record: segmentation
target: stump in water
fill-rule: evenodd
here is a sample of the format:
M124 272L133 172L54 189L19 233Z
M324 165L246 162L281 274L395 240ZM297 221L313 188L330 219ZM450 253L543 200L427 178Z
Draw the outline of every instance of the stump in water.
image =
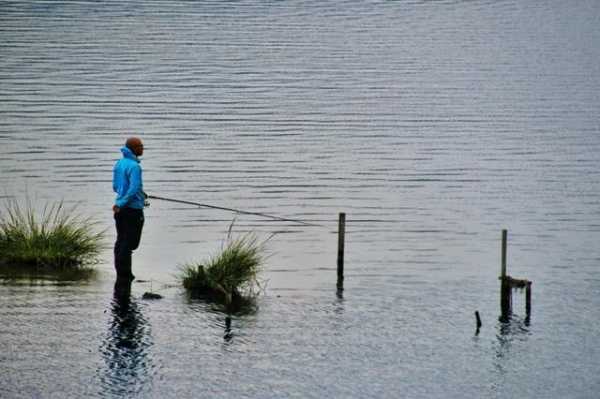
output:
M145 292L142 297L142 299L154 300L158 299L162 299L163 297L159 294L154 293L150 292Z
M512 289L526 289L526 317L529 318L531 311L531 288L532 282L526 279L516 279L507 274L506 260L507 244L507 230L502 230L502 237L501 260L501 275L499 278L501 281L501 291L500 298L501 312L500 321L507 322L512 314Z

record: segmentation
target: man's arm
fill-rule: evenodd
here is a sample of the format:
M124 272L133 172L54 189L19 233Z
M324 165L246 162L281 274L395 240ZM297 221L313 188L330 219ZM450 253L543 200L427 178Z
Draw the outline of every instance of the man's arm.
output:
M142 185L142 174L141 167L137 166L130 169L129 178L129 186L127 191L124 196L116 201L115 206L112 207L114 211L115 207L120 208L124 207L137 193L141 191Z

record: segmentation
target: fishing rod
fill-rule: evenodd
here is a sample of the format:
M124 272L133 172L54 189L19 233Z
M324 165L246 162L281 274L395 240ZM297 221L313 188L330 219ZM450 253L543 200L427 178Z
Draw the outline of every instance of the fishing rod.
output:
M203 207L234 212L241 214L251 215L264 217L276 220L297 223L308 226L321 226L316 224L310 223L304 221L276 216L263 213L246 211L237 209L218 206L189 201L170 198L151 195L147 195L149 199L153 199L170 202L178 203Z

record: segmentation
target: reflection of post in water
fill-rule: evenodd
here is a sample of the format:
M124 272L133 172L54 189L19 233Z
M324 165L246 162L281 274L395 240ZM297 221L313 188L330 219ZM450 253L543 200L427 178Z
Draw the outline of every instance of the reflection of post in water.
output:
M339 302L343 302L344 296L344 292L343 288L341 289L338 287L336 291L336 296L339 301Z
M152 345L148 323L142 314L136 301L131 299L131 282L118 280L115 284L113 300L111 304L111 319L108 333L102 344L101 352L106 365L101 376L103 393L128 396L144 390L144 386L150 379L152 365L148 353L148 349Z
M497 335L496 333L497 342L495 350L494 367L498 374L498 380L493 384L497 389L501 389L504 384L504 379L508 368L514 365L513 361L515 357L521 356L519 351L520 347L525 346L531 332L530 332L528 319L517 316L513 316L508 322L499 321L497 325ZM513 350L513 345L516 346L516 350Z
M336 292L336 300L334 304L334 313L339 314L343 314L344 312L344 294L343 290L338 289Z
M231 316L227 315L225 319L225 328L224 335L223 337L225 342L229 343L232 339L233 337L233 333L231 327Z

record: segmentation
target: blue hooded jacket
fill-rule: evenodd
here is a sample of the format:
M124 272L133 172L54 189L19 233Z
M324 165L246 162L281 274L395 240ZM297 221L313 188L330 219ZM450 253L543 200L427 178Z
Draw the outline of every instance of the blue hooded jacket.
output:
M128 147L121 147L123 158L116 162L113 171L113 189L117 196L115 203L119 208L126 207L137 209L144 209L144 196L142 178L142 169L138 158Z

